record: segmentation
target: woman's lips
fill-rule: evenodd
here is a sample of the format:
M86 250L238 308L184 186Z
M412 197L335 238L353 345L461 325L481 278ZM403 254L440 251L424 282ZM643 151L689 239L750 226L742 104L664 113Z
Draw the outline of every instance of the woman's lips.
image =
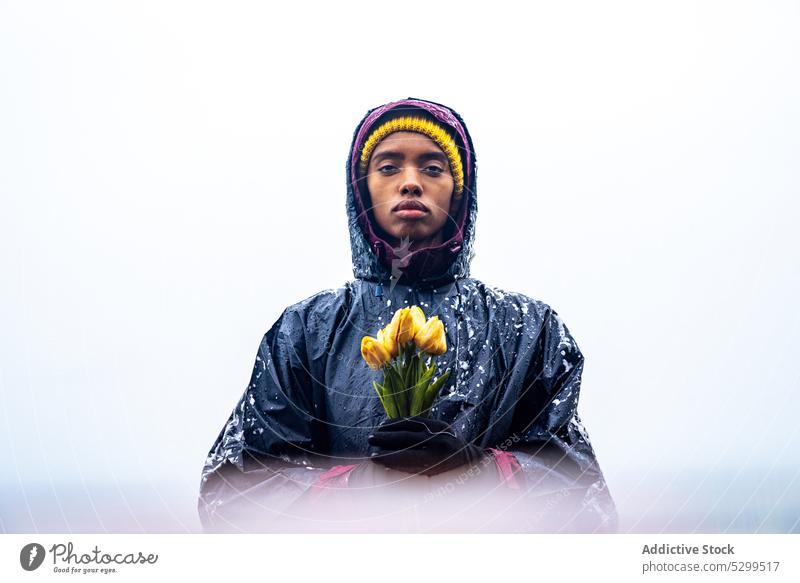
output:
M417 219L422 217L427 214L427 211L422 210L413 208L406 208L393 211L401 218L406 219Z
M403 200L397 205L393 211L402 219L413 220L419 220L430 212L422 202L414 200Z

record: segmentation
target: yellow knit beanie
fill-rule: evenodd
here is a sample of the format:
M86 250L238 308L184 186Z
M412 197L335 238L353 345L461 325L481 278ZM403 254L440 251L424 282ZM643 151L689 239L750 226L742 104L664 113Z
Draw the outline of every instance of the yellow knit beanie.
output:
M447 157L454 180L454 195L457 199L462 195L464 184L464 176L463 165L458 147L453 137L443 127L432 120L416 116L402 116L387 121L374 129L365 142L361 153L360 162L361 175L365 175L371 155L378 143L391 133L399 131L409 131L423 134L431 138L440 147Z

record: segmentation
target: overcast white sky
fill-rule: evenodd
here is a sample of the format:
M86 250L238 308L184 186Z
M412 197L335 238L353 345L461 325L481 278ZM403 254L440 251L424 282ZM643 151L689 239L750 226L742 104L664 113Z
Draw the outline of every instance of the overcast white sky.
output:
M286 306L352 278L345 208L345 159L355 125L370 107L410 95L449 104L465 118L477 152L479 212L473 277L547 302L561 314L586 356L580 411L627 528L697 528L787 531L800 513L797 357L800 283L797 225L800 189L800 9L797 2L567 2L484 6L430 2L296 4L167 2L2 2L0 13L0 440L4 453L0 531L197 528L194 505L203 459L247 383L260 339Z

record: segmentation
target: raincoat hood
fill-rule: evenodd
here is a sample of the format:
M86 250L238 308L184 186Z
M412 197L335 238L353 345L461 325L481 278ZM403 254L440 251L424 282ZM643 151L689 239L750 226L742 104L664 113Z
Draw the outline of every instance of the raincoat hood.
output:
M431 286L440 285L468 276L473 252L475 225L477 214L476 181L476 164L472 140L462 118L451 108L434 102L409 97L369 110L359 123L354 133L347 162L347 209L354 277L368 281L387 282L393 279L423 287L427 284ZM430 117L445 127L455 138L463 161L465 174L463 198L448 237L443 242L411 251L395 247L380 237L375 227L370 209L365 177L358 174L358 163L364 145L372 130L389 116L397 114L398 110Z

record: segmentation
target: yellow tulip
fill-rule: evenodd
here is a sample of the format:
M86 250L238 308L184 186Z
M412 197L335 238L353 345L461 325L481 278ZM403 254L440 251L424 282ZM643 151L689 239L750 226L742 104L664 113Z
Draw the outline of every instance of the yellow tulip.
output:
M425 325L426 321L426 317L422 309L418 306L414 305L409 308L409 313L413 321L413 328L412 339L421 328Z
M370 336L363 336L361 344L361 352L362 356L370 368L375 369L379 369L390 360L390 355L383 343L379 342L377 339Z
M377 341L382 344L389 354L391 358L395 358L398 353L398 345L396 341L392 338L387 329L388 327L378 331L377 337Z
M417 331L414 340L419 349L428 354L436 356L445 353L447 349L445 332L443 323L439 320L438 316L433 316Z
M394 342L401 346L413 340L416 332L414 328L415 320L411 313L410 308L401 308L395 312L391 322L386 327L387 333Z

